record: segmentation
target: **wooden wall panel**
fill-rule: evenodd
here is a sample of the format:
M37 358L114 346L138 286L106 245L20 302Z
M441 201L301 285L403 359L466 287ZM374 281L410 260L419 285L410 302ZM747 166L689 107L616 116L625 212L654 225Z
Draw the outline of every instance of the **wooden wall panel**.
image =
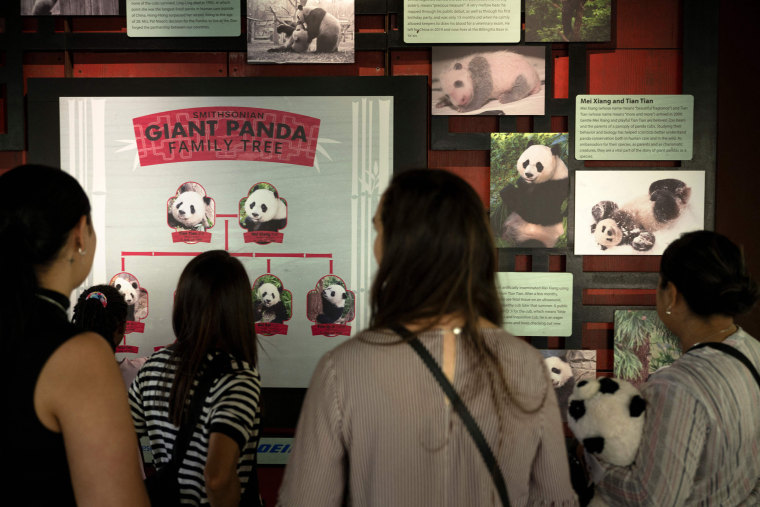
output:
M103 52L93 53L80 52L75 54L72 60L74 77L227 77L227 54L222 52L186 53L149 52L133 53L107 53Z
M588 59L588 94L680 94L682 87L682 57L681 50L675 49L645 49L639 50L630 49L598 52L589 51Z

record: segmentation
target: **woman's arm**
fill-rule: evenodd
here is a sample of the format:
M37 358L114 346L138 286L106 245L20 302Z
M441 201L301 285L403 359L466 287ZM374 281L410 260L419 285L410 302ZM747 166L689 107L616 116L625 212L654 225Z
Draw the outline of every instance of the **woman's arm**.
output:
M240 456L240 449L238 443L230 437L222 433L212 432L209 439L208 453L204 473L206 491L211 507L219 507L236 506L240 503L241 491L241 485L237 473L237 467Z
M279 494L278 506L297 506L326 507L343 505L346 487L348 463L342 435L343 416L337 393L337 377L328 352L317 365L305 397L296 431L292 450Z
M83 333L68 340L53 353L42 369L35 388L34 405L37 416L43 425L52 431L62 433L77 504L81 506L121 505L128 506L150 505L141 477L135 446L136 437L130 414L124 384L111 349L102 337L94 333Z

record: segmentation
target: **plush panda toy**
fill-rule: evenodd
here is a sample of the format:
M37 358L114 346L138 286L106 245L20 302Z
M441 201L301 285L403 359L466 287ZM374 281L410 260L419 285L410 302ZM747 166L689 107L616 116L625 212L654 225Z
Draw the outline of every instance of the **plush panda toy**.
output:
M243 219L243 226L249 231L277 231L285 227L287 223L287 205L284 199L279 198L278 193L267 188L261 187L250 193L245 202L244 209L245 215Z
M591 232L602 250L621 245L631 245L635 251L647 251L652 249L655 243L654 232L668 226L679 217L689 201L691 190L683 181L676 179L662 179L651 183L647 196L639 196L620 207L612 201L601 201L592 207L592 214L595 223L591 225Z
M256 323L282 323L289 318L288 312L281 298L282 292L282 288L278 287L271 283L262 283L256 291L257 299L255 306L254 318Z
M517 167L520 177L516 187L510 185L500 191L501 200L510 212L502 227L502 238L522 247L553 247L564 232L563 220L567 215L566 206L563 211L563 203L568 197L569 191L568 168L560 156L561 147L558 143L550 147L538 144L530 144L518 158Z
M177 197L170 201L168 207L168 223L170 227L189 230L204 231L213 225L214 215L214 211L211 198L207 196L203 196L199 193L193 190L187 189L183 184Z
M109 284L117 289L124 298L128 308L127 321L134 321L138 319L144 319L147 315L147 291L141 288L137 282L129 280L124 277L117 277Z
M317 316L317 322L324 324L331 324L339 322L343 314L347 297L346 290L341 286L337 284L333 284L323 289L321 293L322 305L322 311Z
M570 397L568 409L568 425L575 436L583 445L586 451L602 461L616 466L627 466L634 462L640 442L645 419L646 402L636 387L624 380L608 378L579 381ZM595 506L606 505L596 496L590 505Z

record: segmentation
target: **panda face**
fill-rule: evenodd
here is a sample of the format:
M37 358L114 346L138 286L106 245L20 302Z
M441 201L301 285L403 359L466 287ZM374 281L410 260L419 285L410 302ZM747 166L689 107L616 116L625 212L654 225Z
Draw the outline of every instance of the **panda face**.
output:
M623 238L623 232L616 222L612 218L608 218L602 220L595 224L592 231L596 242L604 249L619 245Z
M550 147L542 145L530 145L519 157L517 163L517 169L523 181L530 184L541 183L554 179L557 162L555 157Z
M258 299L262 302L265 307L270 308L280 302L280 292L274 284L270 283L263 283L257 290Z
M119 291L123 296L127 305L134 305L137 301L139 286L137 282L127 280L126 278L118 277L110 284Z
M341 285L333 284L323 289L322 294L322 298L328 301L337 307L344 307L347 296L345 289Z
M556 389L562 386L570 380L573 376L572 370L569 364L560 358L555 356L551 356L544 359L545 364L549 372L553 387Z
M205 218L207 205L206 200L199 193L192 191L187 191L178 195L170 205L170 211L173 217L185 227L192 228L202 222Z
M296 52L304 52L308 50L309 44L308 32L303 29L303 24L299 24L293 32L291 36L293 41L292 50Z
M463 62L455 62L452 66L442 73L440 79L443 91L447 94L452 104L455 108L463 108L471 102L474 94L472 80L469 70L465 68Z
M254 223L263 222L267 222L277 217L281 203L280 201L272 191L267 189L257 189L250 194L246 200L245 205L245 213Z

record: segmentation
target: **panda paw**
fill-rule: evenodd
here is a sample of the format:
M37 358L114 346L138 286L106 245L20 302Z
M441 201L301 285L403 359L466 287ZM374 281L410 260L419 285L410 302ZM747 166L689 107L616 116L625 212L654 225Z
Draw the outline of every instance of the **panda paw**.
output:
M632 240L631 244L634 250L639 251L647 251L652 249L654 245L655 241L655 237L652 233L644 231L634 238Z
M504 222L502 230L502 238L513 243L520 243L529 239L530 239L526 233L527 226L530 225L521 216L516 213L511 213Z

